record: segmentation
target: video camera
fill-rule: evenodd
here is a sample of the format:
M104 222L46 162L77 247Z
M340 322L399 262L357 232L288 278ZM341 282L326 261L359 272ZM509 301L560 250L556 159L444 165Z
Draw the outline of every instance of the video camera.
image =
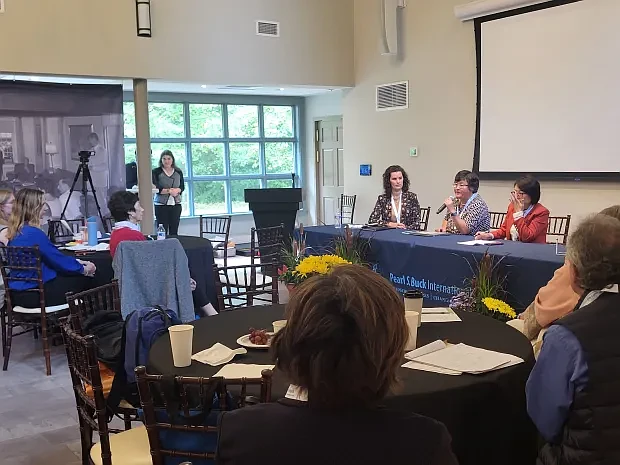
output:
M95 155L95 151L80 151L78 155L79 155L80 161L83 163L88 163L88 161L90 157Z

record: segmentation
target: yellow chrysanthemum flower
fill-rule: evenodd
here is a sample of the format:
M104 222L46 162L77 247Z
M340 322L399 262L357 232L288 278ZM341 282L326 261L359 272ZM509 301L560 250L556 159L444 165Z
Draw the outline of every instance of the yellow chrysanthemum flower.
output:
M500 313L509 317L510 318L516 318L516 312L511 306L504 302L498 299L488 297L483 299L482 298L482 303L486 306L488 310Z
M293 274L299 275L305 278L310 275L317 274L323 275L328 273L333 266L344 264L350 264L350 262L335 255L324 255L320 256L310 256L303 259L295 268Z

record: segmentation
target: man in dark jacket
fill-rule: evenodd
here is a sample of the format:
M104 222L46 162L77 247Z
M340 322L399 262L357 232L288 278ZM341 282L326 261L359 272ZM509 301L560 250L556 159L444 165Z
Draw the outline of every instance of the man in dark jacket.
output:
M620 220L606 215L598 214L585 220L570 237L566 259L573 266L577 285L586 290L577 310L552 325L546 333L539 357L527 383L527 396L528 412L547 443L540 452L538 463L544 465L605 465L620 464L620 345L617 338L620 333L620 297L617 286L620 281Z

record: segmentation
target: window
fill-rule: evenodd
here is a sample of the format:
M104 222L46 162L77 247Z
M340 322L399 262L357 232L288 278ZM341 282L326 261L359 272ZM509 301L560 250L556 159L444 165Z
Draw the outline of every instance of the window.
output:
M242 213L248 211L248 206L244 201L245 188L278 187L291 187L291 173L297 172L299 147L298 130L298 107L296 103L269 105L253 103L244 104L172 102L149 103L149 114L152 158L152 166L157 167L162 150L170 150L174 155L176 164L184 173L186 189L183 198L183 215ZM134 102L124 102L125 162L136 161Z

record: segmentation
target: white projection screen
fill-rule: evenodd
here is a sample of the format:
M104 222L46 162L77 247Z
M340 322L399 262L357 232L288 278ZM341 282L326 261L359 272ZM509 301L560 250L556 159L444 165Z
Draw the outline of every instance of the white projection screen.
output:
M620 174L620 0L557 0L475 20L478 60L478 109L476 149L474 166L484 178L514 177L517 173L533 173L543 178L614 178Z

